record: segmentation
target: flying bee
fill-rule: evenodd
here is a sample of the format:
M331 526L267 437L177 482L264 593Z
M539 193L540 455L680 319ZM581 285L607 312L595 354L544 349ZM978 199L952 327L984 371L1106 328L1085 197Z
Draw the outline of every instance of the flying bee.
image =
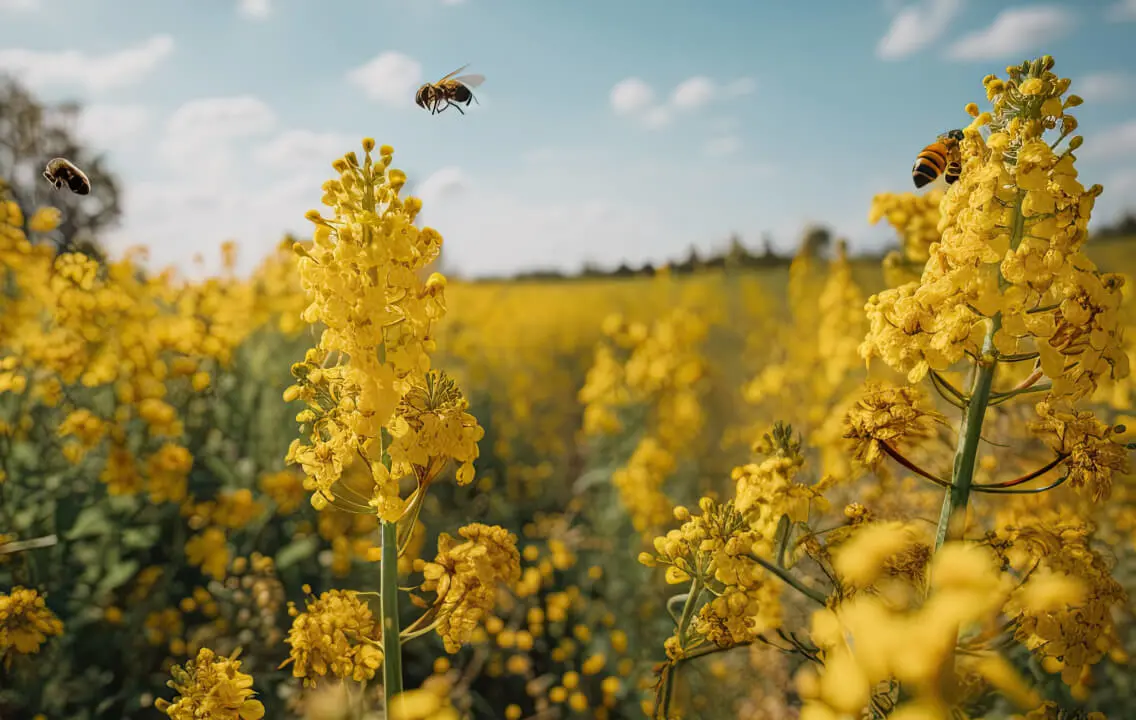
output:
M959 144L963 138L963 131L955 129L939 135L936 141L926 146L918 155L912 170L912 175L915 186L921 188L932 182L942 173L947 184L952 184L958 180L961 173L961 157Z
M57 157L48 162L42 176L53 184L57 190L62 188L65 183L72 193L80 195L88 195L91 190L91 184L85 173L65 158Z
M484 76L477 74L457 76L457 74L466 68L468 63L442 78L437 82L424 84L418 89L415 99L416 104L424 109L429 109L432 115L443 111L448 107L453 106L464 116L461 104L468 106L476 99L471 90L481 84L485 80Z

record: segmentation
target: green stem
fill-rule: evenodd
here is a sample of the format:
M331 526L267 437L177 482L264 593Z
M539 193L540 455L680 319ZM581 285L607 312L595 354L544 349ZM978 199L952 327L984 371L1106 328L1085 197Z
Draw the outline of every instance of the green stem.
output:
M401 659L401 647L398 611L398 567L397 544L397 523L382 521L381 526L381 561L380 614L382 626L384 695L385 704L388 714L392 705L392 699L403 690Z
M992 385L998 361L994 353L993 338L1001 324L1001 315L995 315L983 343L982 353L965 408L954 464L951 487L946 492L936 535L936 550L947 540L961 539L965 530L967 508L973 480L983 422L990 399Z
M702 591L702 577L698 574L692 581L691 589L687 594L681 617L678 623L677 631L680 647L686 648L686 633L697 606L698 599ZM669 720L670 708L674 686L674 676L681 658L663 670L662 685L657 703L655 717L659 720Z
M798 579L785 569L778 566L752 553L747 556L769 572L806 597L823 606L826 604L826 597L821 593L805 585Z

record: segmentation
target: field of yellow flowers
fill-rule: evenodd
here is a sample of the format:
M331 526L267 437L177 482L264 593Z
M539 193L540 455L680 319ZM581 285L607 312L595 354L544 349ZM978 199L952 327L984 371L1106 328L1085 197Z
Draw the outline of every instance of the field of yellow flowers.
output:
M900 247L880 264L848 259L842 242L828 258L805 246L785 271L726 269L649 278L457 284L432 271L446 230L421 227L390 148L369 140L334 163L309 239L289 239L248 278L228 273L200 282L142 271L134 255L105 262L51 249L59 211L0 203L0 718L270 718L431 720L572 718L1121 720L1136 716L1130 656L1136 649L1136 493L1127 444L1136 428L1128 354L1136 337L1136 254L1130 240L1087 244L1087 226L1099 188L1077 178L1075 97L1047 56L983 80L988 109L968 105L960 182L922 194L879 195L865 212L894 228Z

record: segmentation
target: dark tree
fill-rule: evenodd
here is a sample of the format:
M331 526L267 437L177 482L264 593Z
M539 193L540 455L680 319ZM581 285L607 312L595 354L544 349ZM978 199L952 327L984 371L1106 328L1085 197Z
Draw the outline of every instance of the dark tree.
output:
M831 246L832 242L832 232L827 228L820 225L813 225L806 229L802 238L801 246L802 252L812 256L817 256L821 254Z
M80 108L77 103L65 103L53 106L43 104L17 82L7 77L0 77L0 178L6 182L10 194L24 212L26 222L38 207L49 205L60 209L61 223L54 235L57 248L66 251L78 251L100 260L104 257L99 245L100 232L117 224L121 213L119 188L116 178L106 169L103 157L92 153L78 144L75 134ZM73 194L65 188L57 190L41 176L46 164L53 157L65 157L81 168L91 181L91 193L85 197Z

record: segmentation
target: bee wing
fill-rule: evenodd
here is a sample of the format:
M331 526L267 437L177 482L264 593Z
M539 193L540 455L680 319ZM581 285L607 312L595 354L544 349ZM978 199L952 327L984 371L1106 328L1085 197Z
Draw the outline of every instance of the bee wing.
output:
M449 79L468 67L469 67L469 62L443 77L438 81L439 83Z
M453 78L454 81L461 83L471 88L477 87L484 82L485 78L482 74L470 74Z

